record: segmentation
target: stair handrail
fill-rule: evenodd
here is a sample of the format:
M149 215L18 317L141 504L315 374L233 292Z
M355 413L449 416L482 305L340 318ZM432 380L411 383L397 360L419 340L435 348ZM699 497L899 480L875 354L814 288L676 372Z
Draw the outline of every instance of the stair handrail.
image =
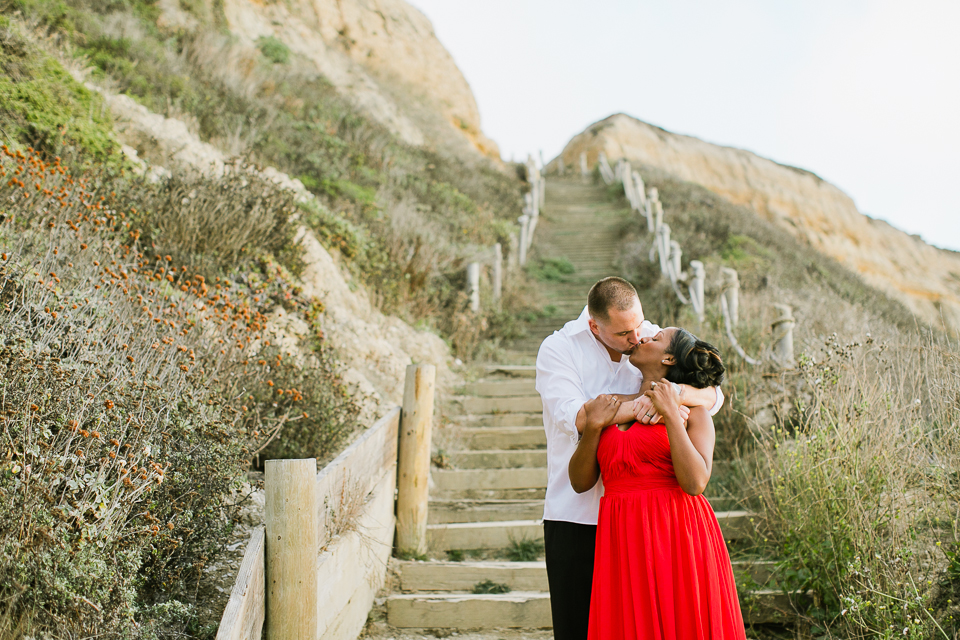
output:
M691 304L699 322L703 322L705 315L705 268L700 260L690 260L690 274L682 271L682 250L678 242L671 238L670 226L663 221L663 207L656 187L651 187L644 193L645 185L638 171L633 170L629 162L622 157L617 161L615 170L611 169L605 153L601 150L598 154L598 167L600 175L606 184L620 183L632 210L638 213L646 219L646 228L654 237L649 253L649 259L652 263L659 257L661 273L669 279L673 290L682 305ZM763 364L764 358L751 358L740 345L733 332L739 318L739 280L736 270L722 266L721 271L722 284L720 302L727 338L740 357L750 365ZM791 307L784 304L773 304L779 314L772 324L774 335L774 348L766 359L784 368L795 366L792 331L796 324ZM581 152L581 170L586 171L586 154ZM689 298L682 292L681 283L686 283Z

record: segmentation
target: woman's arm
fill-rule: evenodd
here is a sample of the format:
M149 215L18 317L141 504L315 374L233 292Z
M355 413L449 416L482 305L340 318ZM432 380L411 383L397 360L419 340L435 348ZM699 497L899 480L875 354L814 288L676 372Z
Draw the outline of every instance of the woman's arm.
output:
M584 419L584 426L581 439L568 465L568 472L572 487L578 493L582 493L594 487L600 478L600 470L597 458L597 450L601 434L604 428L613 423L621 404L619 400L610 395L602 395L585 403L583 407Z
M686 429L678 411L677 397L667 381L663 380L655 389L647 392L658 412L663 415L670 444L671 456L676 476L682 489L690 495L699 495L704 491L710 478L712 470L712 459L715 442L715 433L712 418L704 407L692 407Z

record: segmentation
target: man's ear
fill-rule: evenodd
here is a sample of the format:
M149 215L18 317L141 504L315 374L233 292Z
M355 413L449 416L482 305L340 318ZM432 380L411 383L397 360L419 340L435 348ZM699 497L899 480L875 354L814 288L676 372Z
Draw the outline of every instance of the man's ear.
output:
M676 360L674 354L665 354L662 360L662 364L669 366L672 366L676 364Z
M588 318L588 325L591 331L595 336L599 336L599 330L598 326L596 322L593 318Z

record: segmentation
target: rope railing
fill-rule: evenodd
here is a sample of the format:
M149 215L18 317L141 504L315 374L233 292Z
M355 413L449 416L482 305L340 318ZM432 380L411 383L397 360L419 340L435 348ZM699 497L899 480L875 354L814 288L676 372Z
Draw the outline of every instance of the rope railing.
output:
M642 178L625 159L620 159L612 169L605 154L602 150L597 157L597 169L602 180L608 185L620 183L632 210L645 217L647 230L654 238L649 254L650 262L659 261L661 273L669 279L673 290L681 304L692 306L698 321L703 322L705 315L705 292L706 270L701 260L690 260L688 273L682 270L682 249L678 241L672 239L670 225L664 222L664 211L656 187L646 189ZM734 331L739 320L739 277L734 269L723 267L721 271L721 285L720 306L727 338L740 357L750 365L763 364L764 358L751 358L736 339ZM771 325L775 345L766 359L784 368L795 366L792 331L796 324L791 307L785 304L773 304L779 315ZM587 157L585 153L580 154L581 175L588 175ZM681 286L686 284L686 294Z
M515 235L511 240L510 255L511 265L522 266L526 263L545 197L545 177L530 154L525 164L530 190L524 196L524 206L518 220L520 226L519 235ZM499 309L502 293L504 272L503 255L503 248L500 243L496 243L488 250L483 251L467 264L467 293L469 301L469 308L474 312L479 312L481 308L480 291L480 277L483 266L488 263L491 268L492 301ZM544 161L540 152L541 166Z

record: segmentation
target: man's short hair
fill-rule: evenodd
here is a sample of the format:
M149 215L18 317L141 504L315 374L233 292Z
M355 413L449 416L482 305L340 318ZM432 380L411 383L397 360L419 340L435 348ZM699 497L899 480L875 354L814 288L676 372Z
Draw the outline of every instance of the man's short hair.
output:
M636 290L632 284L622 278L611 276L600 280L593 285L588 295L588 311L593 320L609 321L609 309L613 308L619 311L630 309L639 298Z

